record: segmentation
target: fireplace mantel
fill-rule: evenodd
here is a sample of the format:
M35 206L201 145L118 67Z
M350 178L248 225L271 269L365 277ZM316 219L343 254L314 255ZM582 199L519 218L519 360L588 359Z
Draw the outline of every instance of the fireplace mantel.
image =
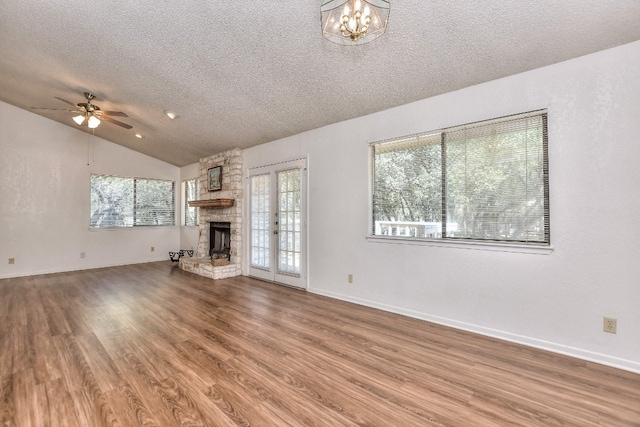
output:
M189 201L188 203L190 207L209 208L226 208L233 207L235 203L235 199L213 199L209 200L201 200Z

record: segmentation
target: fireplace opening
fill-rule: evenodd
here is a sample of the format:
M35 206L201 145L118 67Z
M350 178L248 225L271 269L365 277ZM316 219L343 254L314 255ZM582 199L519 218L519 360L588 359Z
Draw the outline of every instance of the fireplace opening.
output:
M212 259L225 259L230 260L230 252L231 222L210 222L209 256L210 255Z

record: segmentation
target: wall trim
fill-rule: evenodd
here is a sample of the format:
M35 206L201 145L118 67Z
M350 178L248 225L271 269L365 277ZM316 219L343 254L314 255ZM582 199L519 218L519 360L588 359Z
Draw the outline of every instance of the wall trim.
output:
M369 235L365 238L370 242L375 243L428 246L450 248L478 250L520 253L542 255L550 255L553 251L554 247L550 245L548 246L529 244L531 245L508 242L500 242L464 241L449 239L439 239L413 238L401 236L381 236Z

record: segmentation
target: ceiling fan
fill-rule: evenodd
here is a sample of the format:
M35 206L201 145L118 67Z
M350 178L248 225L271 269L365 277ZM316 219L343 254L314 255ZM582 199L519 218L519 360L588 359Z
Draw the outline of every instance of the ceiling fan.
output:
M32 109L57 110L70 112L76 114L73 119L78 125L82 125L85 123L90 128L97 128L102 120L120 126L126 129L131 129L132 126L114 119L111 117L128 117L128 115L122 112L114 111L106 111L102 110L96 105L90 102L95 99L95 95L89 92L84 92L87 101L82 103L74 104L67 100L55 96L55 98L75 108L73 109L46 108L42 107L32 107Z

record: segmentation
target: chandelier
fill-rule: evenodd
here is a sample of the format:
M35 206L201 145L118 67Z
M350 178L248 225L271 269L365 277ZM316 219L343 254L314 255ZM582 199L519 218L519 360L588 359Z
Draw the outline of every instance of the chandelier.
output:
M321 20L323 36L333 42L345 45L356 45L366 43L384 34L389 16L390 6L389 2L385 0L329 0L321 5Z

